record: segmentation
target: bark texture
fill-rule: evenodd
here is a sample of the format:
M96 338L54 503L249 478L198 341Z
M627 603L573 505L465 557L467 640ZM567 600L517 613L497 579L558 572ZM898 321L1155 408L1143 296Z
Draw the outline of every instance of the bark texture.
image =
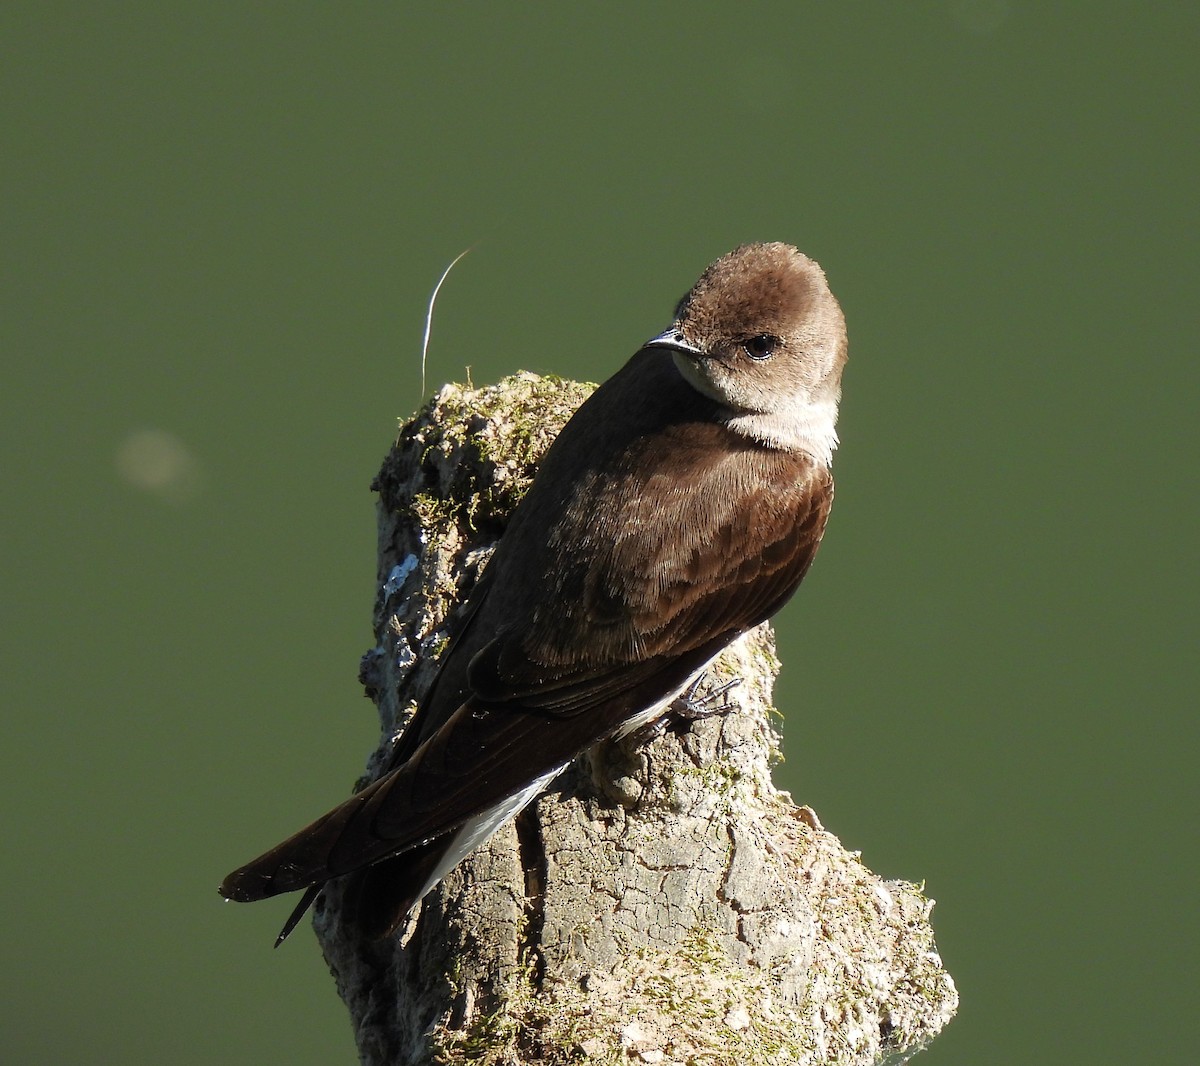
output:
M770 692L778 666L769 625L745 635L718 660L714 681L738 676L731 711L639 741L603 744L576 761L521 817L463 863L415 911L402 935L386 941L365 941L341 915L340 886L331 884L318 903L314 926L351 1015L362 1061L370 1066L425 1063L556 1064L560 1063L849 1064L903 1061L930 1040L956 1012L957 993L934 948L929 901L910 883L882 880L770 780L778 750ZM591 387L523 373L485 390L448 385L402 430L379 475L379 590L375 607L376 646L362 659L362 682L378 708L384 732L362 782L372 779L433 674L438 654L456 624L456 608L470 590L549 442Z

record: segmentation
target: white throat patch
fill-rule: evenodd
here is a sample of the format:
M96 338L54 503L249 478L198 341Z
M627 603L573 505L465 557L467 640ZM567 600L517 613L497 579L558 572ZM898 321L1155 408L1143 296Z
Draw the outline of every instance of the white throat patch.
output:
M771 413L737 412L728 407L725 399L701 373L693 360L677 352L671 354L676 367L687 382L703 395L723 406L730 413L723 420L732 430L768 446L790 451L802 451L827 467L832 464L832 455L838 444L836 425L838 406L835 398L813 401L794 397L779 410Z

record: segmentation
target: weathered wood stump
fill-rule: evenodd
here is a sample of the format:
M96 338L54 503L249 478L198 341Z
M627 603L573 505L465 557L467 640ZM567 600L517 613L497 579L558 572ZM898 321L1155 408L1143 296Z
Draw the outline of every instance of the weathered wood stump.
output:
M770 779L778 748L770 696L778 666L769 624L739 639L716 663L715 680L741 678L730 694L733 710L645 740L604 743L580 758L526 812L457 868L415 911L402 935L383 941L365 940L341 915L340 885L332 883L319 903L314 925L352 1018L362 1061L371 1066L428 1063L547 1064L552 1063L841 1064L901 1061L930 1040L954 1014L958 995L935 950L927 901L914 885L878 878ZM488 389L447 386L401 432L374 485L379 494L379 591L375 607L376 646L362 660L362 681L379 710L384 733L364 780L371 779L433 675L438 654L456 625L456 608L470 590L549 443L591 387L522 373Z

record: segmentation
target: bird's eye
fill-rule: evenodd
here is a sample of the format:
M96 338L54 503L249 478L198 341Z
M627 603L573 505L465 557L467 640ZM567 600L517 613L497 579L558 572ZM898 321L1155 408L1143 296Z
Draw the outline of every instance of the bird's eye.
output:
M770 358L780 343L779 338L768 334L759 334L748 339L744 342L743 347L747 355L753 360L762 361Z

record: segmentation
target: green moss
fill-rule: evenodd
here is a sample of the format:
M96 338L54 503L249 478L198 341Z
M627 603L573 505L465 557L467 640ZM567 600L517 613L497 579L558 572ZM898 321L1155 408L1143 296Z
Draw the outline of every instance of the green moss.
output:
M768 974L745 970L729 961L714 936L697 926L674 951L666 952L623 946L619 960L607 973L590 975L581 982L553 982L534 995L529 983L505 1006L503 1013L484 1018L462 1033L440 1030L434 1034L437 1063L473 1062L488 1066L568 1066L579 1062L622 1064L638 1060L638 1052L661 1052L667 1061L710 1066L753 1066L810 1060L813 1050L803 1010L787 1009L779 1002Z
M498 531L530 485L541 457L569 418L595 387L555 377L520 373L482 390L454 384L444 386L417 417L403 427L396 447L419 446L422 468L440 470L439 493L414 495L409 506L426 529L455 522L467 534Z
M452 524L458 516L460 508L453 500L443 499L429 493L418 493L412 497L410 506L411 512L424 531L432 532Z
M693 796L698 791L710 797L719 797L725 801L723 809L728 810L741 788L749 783L743 769L729 760L717 759L702 766L682 766L674 772L669 783L670 789L669 802L672 807L680 807L674 796L676 781L688 781L688 786L684 791L684 795Z

